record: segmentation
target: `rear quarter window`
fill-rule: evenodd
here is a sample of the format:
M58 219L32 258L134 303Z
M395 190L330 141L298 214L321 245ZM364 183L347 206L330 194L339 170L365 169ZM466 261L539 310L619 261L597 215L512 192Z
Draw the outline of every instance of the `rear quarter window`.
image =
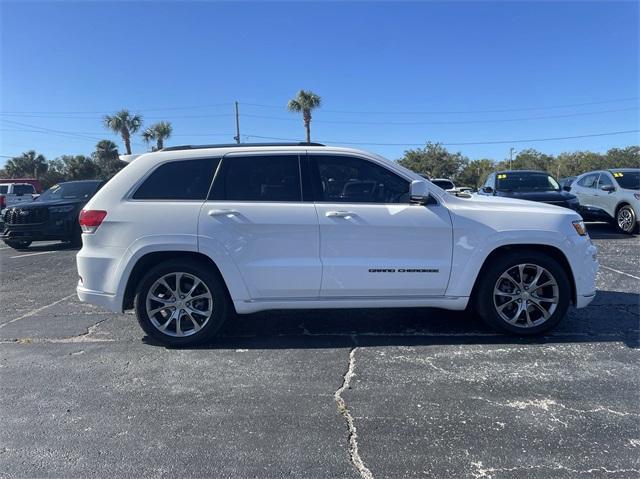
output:
M166 163L155 169L138 188L133 195L132 199L147 200L202 200L206 199L213 176L220 160L216 158L207 158L192 160L177 160Z

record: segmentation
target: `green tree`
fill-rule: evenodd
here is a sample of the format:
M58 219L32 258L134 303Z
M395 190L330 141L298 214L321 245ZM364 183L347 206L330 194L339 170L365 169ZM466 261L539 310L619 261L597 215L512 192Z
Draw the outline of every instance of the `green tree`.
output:
M142 132L142 137L144 141L148 144L155 140L156 143L155 150L161 150L164 146L164 140L170 137L172 133L172 126L170 122L163 121L158 123L154 124L147 128Z
M554 160L553 156L545 154L534 149L527 149L519 152L511 165L511 169L515 169L519 170L526 169L547 171L551 171L554 165ZM507 159L502 163L507 168L509 168Z
M291 99L288 103L287 107L290 112L302 113L304 126L306 131L306 142L311 144L311 139L310 126L312 118L311 114L313 110L321 106L321 97L311 91L300 90L295 98Z
M44 156L33 150L31 150L21 154L21 155L8 160L4 168L8 176L13 178L26 177L40 178L47 170L48 166L47 162Z
M63 155L57 159L62 162L64 166L64 176L67 181L92 179L96 179L99 174L100 170L95 162L91 158L84 155Z
M56 184L62 182L67 181L66 168L64 162L59 159L55 159L48 162L48 167L47 171L43 175L41 179L42 186L45 190Z
M608 168L638 168L640 164L640 146L629 146L625 148L613 148L607 151L606 155L607 161L609 164Z
M96 150L91 154L92 158L99 170L99 178L106 180L112 177L121 169L126 165L119 157L117 146L115 143L109 140L101 140L96 145Z
M451 153L441 145L428 142L424 148L406 150L403 157L398 161L401 165L414 171L419 174L433 178L448 178L455 179L468 163L468 159L460 153Z
M464 166L455 179L458 186L462 186L479 187L490 173L495 170L495 165L493 161L489 159L481 159L477 160L473 160Z
M137 114L132 115L128 110L124 109L112 115L104 115L103 122L105 127L122 136L126 151L129 156L131 153L131 135L136 132L141 128L143 119L141 115Z

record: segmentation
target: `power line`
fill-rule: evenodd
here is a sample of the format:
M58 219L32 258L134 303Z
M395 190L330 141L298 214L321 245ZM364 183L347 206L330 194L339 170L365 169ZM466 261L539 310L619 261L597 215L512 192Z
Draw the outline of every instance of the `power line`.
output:
M476 142L472 141L456 142L432 142L447 146L462 146L481 145L504 144L518 143L539 142L596 137L611 136L625 134L636 133L640 132L640 128L634 130L630 130L609 132L569 136L559 137L525 139L503 140L486 141ZM426 143L391 143L369 142L355 142L336 140L316 140L322 143L333 144L356 145L383 146L422 146ZM263 136L248 134L246 136L251 138L266 139L282 141L299 141L300 139Z
M528 111L577 107L620 102L634 100L639 100L639 96L625 98L588 102L547 106L529 107L520 107L496 109L466 110L442 110L420 111L364 111L342 110L336 110L322 109L323 112L334 113L359 114L463 114L486 113L500 113L505 112ZM270 108L285 109L282 106L252 103L242 103L245 105L266 108Z
M612 113L616 112L633 111L638 110L638 107L627 108L576 113L569 114L514 118L500 119L467 120L451 121L427 121L407 122L403 121L399 122L358 121L340 120L327 120L323 119L318 123L329 124L347 124L370 125L446 125L469 124L498 123L509 122L542 120L566 118ZM276 117L250 114L243 114L246 117L283 121L300 121L296 118Z
M460 110L402 111L403 110L371 111L343 110L322 109L323 112L332 113L361 114L399 115L434 114L465 114L488 113L498 113L524 111L546 110L587 106L638 100L639 96L623 98L556 105L525 107L514 107L494 109ZM104 110L60 111L30 111L4 110L0 114L13 116L26 115L60 115L81 115L96 114L103 115L108 113ZM137 109L133 107L128 110L139 112L155 112L202 109L234 106L234 102L219 103L204 105L177 106ZM246 102L239 102L243 105L284 110L284 105L274 105ZM97 117L85 117L82 119L94 119ZM69 118L81 118L79 117L69 116ZM156 116L148 119L156 119Z

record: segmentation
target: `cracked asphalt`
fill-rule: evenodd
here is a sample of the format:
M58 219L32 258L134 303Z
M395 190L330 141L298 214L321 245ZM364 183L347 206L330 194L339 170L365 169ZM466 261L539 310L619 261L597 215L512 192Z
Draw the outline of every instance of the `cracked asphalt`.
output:
M242 317L225 328L223 337L201 349L167 350L145 338L131 314L113 314L79 302L75 296L75 251L56 244L40 244L23 253L0 246L0 477L345 477L433 477L437 478L596 477L640 477L640 238L618 235L606 225L592 223L588 228L599 249L598 297L588 309L573 310L556 331L543 338L521 339L495 334L469 315L429 309L290 312L271 312Z

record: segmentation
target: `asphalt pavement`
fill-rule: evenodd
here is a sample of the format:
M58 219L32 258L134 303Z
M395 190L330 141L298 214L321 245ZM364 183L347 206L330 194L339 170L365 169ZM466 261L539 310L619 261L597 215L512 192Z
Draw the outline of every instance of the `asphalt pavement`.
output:
M56 243L36 244L23 253L0 245L0 477L303 477L350 478L429 477L438 478L593 477L640 478L640 237L621 236L603 224L590 224L588 228L599 250L598 297L588 309L572 310L559 328L544 338L520 339L495 333L468 314L431 309L356 310L268 312L241 317L225 328L222 337L206 347L179 350L162 347L145 337L132 314L114 314L76 300L75 250Z

